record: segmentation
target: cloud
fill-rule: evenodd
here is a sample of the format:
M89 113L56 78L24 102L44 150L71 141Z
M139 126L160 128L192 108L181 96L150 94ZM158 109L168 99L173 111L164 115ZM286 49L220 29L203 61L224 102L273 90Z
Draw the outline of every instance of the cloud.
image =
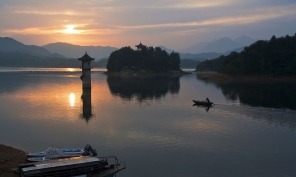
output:
M231 2L232 6L236 1L230 0L216 0L208 1L210 0L196 1L197 0L191 1L193 0L189 1L188 0L186 1L181 1L183 2L178 1L175 3L170 4L164 7L168 8L185 9L199 8L203 8L221 6L229 5Z
M19 34L52 34L52 29L42 28L25 28L21 29L9 29L5 30L6 33Z
M14 10L13 12L16 14L25 14L42 15L54 15L61 16L59 15L72 16L89 16L93 14L81 13L68 10L70 11L50 11L38 10L32 9L28 9L26 10Z
M273 19L277 18L296 14L296 11L292 10L296 8L295 6L286 6L282 7L259 9L255 9L255 15L254 12L250 13L249 12L247 13L252 15L227 16L219 18L215 18L197 21L185 22L168 23L154 24L137 25L123 26L118 26L119 28L128 29L133 29L154 28L175 27L186 27L197 26L195 27L201 26L222 25L232 25L247 24L259 22L265 20Z
M119 32L119 30L115 29L105 29L101 28L91 29L76 29L58 28L41 28L35 27L37 28L32 28L14 29L9 29L5 30L6 33L17 34L23 34L27 35L32 34L39 34L37 35L46 34L50 34L54 35L59 34L68 34L87 35L91 35L89 34L96 35L101 35L114 34ZM74 25L74 27L76 26L78 25ZM70 26L68 25L67 25L65 26Z
M193 0L182 0L184 1L176 0L159 0L145 1L139 2L136 0L118 1L116 2L112 0L108 1L93 1L92 3L93 5L97 5L98 8L103 10L104 9L108 8L116 10L123 9L127 10L134 9L168 9L166 8L179 9L204 8L208 7L223 6L231 4L232 5L236 3L238 1L232 0L210 0L212 1L206 0L197 0L199 1Z
M175 31L169 32L166 34L170 34L174 36L186 36L199 34L206 33L212 30L210 29L212 28L205 27L204 28L192 29L187 29Z

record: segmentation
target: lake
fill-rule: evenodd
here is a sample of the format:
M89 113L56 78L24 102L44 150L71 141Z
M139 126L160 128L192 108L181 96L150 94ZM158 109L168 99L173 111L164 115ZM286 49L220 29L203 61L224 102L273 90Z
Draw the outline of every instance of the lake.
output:
M0 143L22 149L28 152L44 150L47 146L66 147L84 147L87 143L97 150L99 156L107 156L116 155L120 162L126 162L127 168L116 175L120 177L161 177L165 176L176 177L267 177L296 176L296 91L296 84L287 82L274 83L270 82L252 83L248 82L228 83L217 83L199 80L195 73L178 77L109 77L101 73L99 69L92 73L92 91L83 93L79 70L68 69L0 68ZM203 100L207 97L216 104L209 109L193 105L192 99Z

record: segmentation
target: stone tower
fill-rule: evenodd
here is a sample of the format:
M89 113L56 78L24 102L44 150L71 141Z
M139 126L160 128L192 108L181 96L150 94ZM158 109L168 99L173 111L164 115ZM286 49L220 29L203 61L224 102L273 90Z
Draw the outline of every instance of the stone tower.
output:
M93 59L95 58L91 58L87 53L86 51L85 55L80 58L78 58L82 63L82 76L81 74L80 78L82 81L82 88L85 89L91 89L91 61L95 60Z

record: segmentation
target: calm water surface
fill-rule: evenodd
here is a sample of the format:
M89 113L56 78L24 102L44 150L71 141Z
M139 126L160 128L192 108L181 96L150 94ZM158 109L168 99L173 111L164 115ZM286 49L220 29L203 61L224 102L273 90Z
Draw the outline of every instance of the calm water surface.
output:
M68 147L83 147L89 143L98 151L99 156L116 155L120 161L125 161L127 168L116 176L120 177L161 177L165 176L176 177L188 176L201 177L245 177L296 176L296 118L295 95L296 85L291 83L240 83L222 84L206 82L197 79L195 74L172 78L163 77L143 78L128 78L108 77L99 72L93 72L92 77L92 87L91 92L82 92L80 73L56 70L31 72L27 70L17 71L10 69L2 69L0 75L0 143L19 148L29 152L44 150L47 146ZM217 104L208 110L203 107L193 106L192 99L204 100L207 96Z

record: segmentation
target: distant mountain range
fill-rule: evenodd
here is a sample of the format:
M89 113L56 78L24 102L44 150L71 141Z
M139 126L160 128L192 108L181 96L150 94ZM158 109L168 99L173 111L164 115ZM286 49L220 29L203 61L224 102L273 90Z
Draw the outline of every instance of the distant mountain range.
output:
M180 55L180 58L183 59L188 59L198 61L203 61L209 59L213 59L218 57L222 55L227 55L231 53L232 52L241 52L244 48L245 47L240 47L222 53L214 52L207 52L195 54L191 53L181 53L177 51ZM172 53L170 52L174 51L163 46L159 46L161 49L167 51L168 53Z
M53 43L42 46L30 45L26 45L12 38L6 37L0 37L0 60L6 65L10 63L7 58L7 56L18 60L22 57L28 59L31 63L35 60L46 59L51 59L56 62L60 59L69 59L78 58L84 55L85 51L98 62L100 59L100 67L106 64L109 56L113 51L118 50L118 48L106 46L107 47L99 46L82 46L65 43ZM186 63L191 63L190 60L194 61L193 63L216 58L222 55L227 55L234 51L241 52L245 46L249 45L255 42L255 40L248 37L244 36L236 39L232 40L226 37L215 40L211 42L206 42L198 43L190 47L176 52L180 54L180 59L187 59ZM175 50L169 49L163 46L157 46L169 53ZM72 61L62 61L66 64ZM19 62L19 64L13 63L16 65L21 65ZM28 61L27 65L31 64ZM54 64L58 66L58 63Z
M201 42L187 48L183 49L178 52L182 53L190 53L194 54L203 53L213 52L220 53L224 53L229 51L247 46L257 41L257 40L251 38L246 36L242 36L233 40L227 37L224 37L217 40L214 40L210 42Z
M12 38L6 37L0 37L0 66L13 67L76 67L80 67L81 63L77 60L72 58L78 58L84 55L84 52L79 53L76 57L70 58L65 57L65 56L58 53L52 52L43 47L32 45L26 45L19 42ZM107 63L107 59L106 59L109 55L110 50L106 52L102 52L98 57L107 57L101 60L96 60L93 64L94 67L105 67Z
M0 51L12 52L16 52L27 53L35 56L48 57L71 58L77 58L81 56L86 52L91 56L96 59L108 58L112 51L118 50L118 48L106 46L107 47L99 46L82 46L65 43L53 43L42 46L30 45L26 45L19 42L12 38L6 37L0 37ZM175 51L180 53L181 59L197 59L195 60L204 59L212 59L231 52L231 51L235 51L240 52L244 47L249 45L255 42L256 40L246 36L242 36L233 40L226 37L215 40L211 42L204 42L198 43L192 46L185 49L179 51ZM170 53L175 50L169 49L163 46L157 46Z
M78 58L84 55L85 51L86 52L91 56L96 59L100 59L104 58L109 57L110 53L113 51L117 50L119 48L112 47L90 46L84 46L74 45L66 43L55 43L44 45L46 46L26 45L21 43L12 38L6 37L0 37L0 51L7 52L16 52L29 54L34 56L45 57L67 58Z
M67 57L68 58L77 58L82 56L86 52L92 57L96 59L99 59L109 57L110 53L116 50L118 50L119 49L114 47L90 46L82 46L58 42L60 43L53 43L42 46L44 48L51 52L60 54Z
M65 57L56 53L53 53L42 47L34 45L26 45L19 42L12 38L6 37L0 37L0 51L7 52L15 52L31 54L32 55L42 57L57 57L65 58Z

